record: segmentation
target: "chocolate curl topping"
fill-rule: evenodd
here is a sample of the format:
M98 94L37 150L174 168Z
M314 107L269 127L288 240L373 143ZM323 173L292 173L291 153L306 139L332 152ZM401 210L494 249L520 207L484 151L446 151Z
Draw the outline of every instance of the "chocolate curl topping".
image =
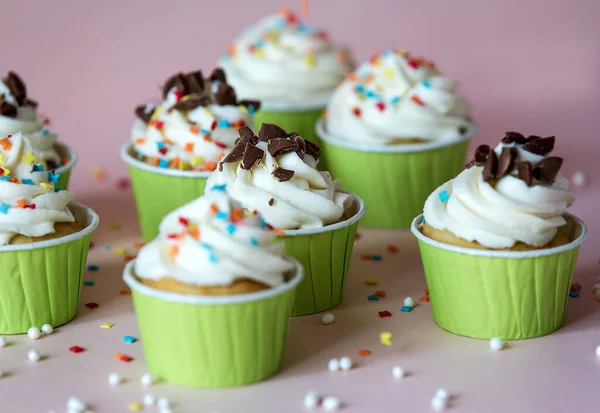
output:
M27 98L24 103L23 105L26 106L32 106L33 108L37 108L38 106L38 102L34 100Z
M254 135L253 131L247 126L242 126L244 127L239 128L238 133L239 133L239 137L235 142L236 146L237 144L243 141L245 146L245 142L252 142L250 143L255 144L258 142L258 138Z
M136 116L146 124L148 124L152 118L153 114L154 114L155 108L152 108L152 109L148 111L146 110L147 106L145 105L141 105L137 107L136 106L135 112Z
M506 132L504 137L500 143L507 144L515 143L520 144L524 144L528 141L527 140L523 135L517 132Z
M307 148L306 141L300 136L296 134L293 134L289 136L294 138L298 146L298 148L296 152L301 159L304 159L306 152Z
M262 160L265 152L261 149L248 142L246 144L244 153L241 164L241 168L247 170L253 170Z
M483 178L484 182L490 182L496 180L497 173L498 169L498 159L496 154L494 151L490 151L484 166L483 173Z
M282 182L290 180L294 175L294 171L285 169L280 167L277 167L276 169L272 171L272 176L279 181Z
M514 147L504 147L499 157L498 161L497 180L511 173L515 166L518 153L517 149Z
M527 143L523 146L523 149L529 152L539 155L543 156L551 152L554 148L555 141L555 137L551 136L546 138L542 138L537 136L530 136Z
M18 74L12 71L9 71L7 77L2 80L7 86L16 100L19 105L24 105L27 99L27 93L26 86Z
M235 92L233 88L227 84L223 82L221 82L218 87L217 91L214 96L214 99L218 105L237 105L237 98Z
M182 99L172 106L169 110L186 111L192 110L198 107L202 106L206 106L211 103L211 99L208 96L192 95L185 99Z
M471 159L466 166L467 169L473 166L483 166L487 160L489 155L492 150L488 145L481 145L476 148L474 155Z
M0 115L5 116L11 118L15 118L17 115L17 107L3 100L0 104Z
M209 78L212 81L219 81L225 83L226 83L226 75L222 68L215 68L212 72Z
M287 139L283 138L275 138L268 141L268 150L270 154L274 157L291 152L295 152L298 148L298 143L294 140Z
M531 186L532 182L532 165L530 162L526 161L525 162L521 162L519 165L519 179L523 180L528 186Z
M188 73L185 77L185 79L189 94L201 94L204 89L204 80L202 72L199 70L192 72Z
M559 157L549 157L540 161L533 170L532 173L533 177L539 181L545 183L549 185L553 184L559 172L563 162L563 159Z
M314 159L318 161L320 158L321 154L321 150L319 146L312 142L308 140L304 140L306 145L306 154L311 155Z
M268 142L270 139L279 138L285 138L288 136L287 132L283 129L276 125L267 123L263 123L259 131L258 136L260 141L264 141Z

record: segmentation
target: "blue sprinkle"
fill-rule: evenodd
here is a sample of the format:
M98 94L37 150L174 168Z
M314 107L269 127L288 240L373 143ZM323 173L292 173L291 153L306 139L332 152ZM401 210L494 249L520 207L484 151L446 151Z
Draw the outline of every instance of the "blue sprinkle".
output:
M56 192L56 193L61 191L63 189L59 187L55 187L54 192Z
M255 237L251 237L249 240L251 244L252 245L257 247L259 246L259 242L258 241Z
M212 251L212 246L206 243L202 242L201 244L200 242L201 247L207 250Z
M372 255L371 257L372 261L382 261L383 258L382 255Z
M110 250L111 246L110 248L110 245L106 244L104 246L104 250L106 251Z
M226 61L231 59L231 55L228 53L226 52L221 55L221 59Z
M91 280L86 280L82 283L86 286L93 286L95 285L95 281Z
M367 98L372 98L376 99L380 97L379 96L376 92L372 90L368 90L366 93Z
M355 87L356 92L360 94L364 93L364 86L362 85L358 85L358 83Z
M314 29L310 26L305 24L302 24L296 29L300 32L309 35L314 33Z
M426 88L431 88L431 84L430 81L426 80L422 82L422 85Z
M45 129L42 129L40 133L43 135L47 135L49 134L49 130Z
M253 116L254 115L256 110L255 111L255 106L253 105L249 105L248 107L248 111L251 116Z
M267 226L266 220L265 222L264 219L261 218L260 224L262 229L265 229Z
M52 173L54 172L49 172L48 174L48 178L49 182L57 184L60 177L60 174Z
M30 179L29 179L26 178L21 180L23 184L32 185L34 185L33 181Z
M394 51L390 49L388 49L383 52L383 56L387 56L395 54L394 53Z
M444 203L448 201L449 199L448 191L447 190L443 190L445 191L442 191L438 194L441 201L442 202Z
M216 185L212 187L212 190L217 191L225 191L226 187L226 184L222 184L220 185Z
M579 290L583 289L582 288L582 285L581 284L577 282L576 284Z
M0 179L0 181L7 181L11 178L8 176L1 176Z
M218 125L219 127L226 128L230 127L230 125L229 121L225 119L221 119L220 121L219 119Z
M156 142L158 149L162 149L165 148L165 144L162 142Z
M375 294L371 295L370 295L366 298L368 298L368 301L379 301L379 296Z
M216 218L218 219L227 220L228 218L228 214L226 212L220 211L218 213L217 211Z
M135 337L131 336L124 336L123 339L124 342L130 344L135 342L138 340Z
M215 255L212 251L209 255L209 261L214 263L218 261L216 254Z
M205 129L201 129L201 134L206 135L210 135L211 133L211 132Z
M411 312L413 309L413 307L407 306L403 306L400 310L403 312Z
M3 203L0 206L0 213L5 214L7 214L8 210L10 207L10 205Z
M143 160L143 154L139 151L137 151L136 154L137 158L141 160L142 158Z
M168 167L168 163L170 163L165 159L160 159L158 167L159 166L161 168L166 168Z
M43 165L33 165L31 173L32 172L43 172L45 170Z
M97 265L88 265L87 269L90 271L97 271L99 270L99 266Z
M393 104L395 104L399 102L401 98L399 97L401 96L394 96L391 100L390 102Z
M236 228L234 224L229 224L227 227L227 231L229 234L233 234L235 232Z
M265 41L261 39L259 39L259 40L255 42L254 46L257 48L261 48L265 45Z
M277 19L274 25L273 26L274 28L278 28L281 29L286 27L287 23L287 22L284 17Z
M570 291L569 294L570 297L577 297L579 296L579 292L575 291Z

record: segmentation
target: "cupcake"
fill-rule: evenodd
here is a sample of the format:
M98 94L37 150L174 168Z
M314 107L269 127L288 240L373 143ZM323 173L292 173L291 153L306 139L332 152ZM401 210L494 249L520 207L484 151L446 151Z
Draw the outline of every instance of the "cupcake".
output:
M559 174L564 159L552 155L555 138L527 137L515 132L508 132L495 150L486 145L479 146L465 170L454 179L442 185L430 195L425 204L424 214L413 221L412 231L418 238L435 321L440 327L456 334L479 338L525 339L548 334L559 328L562 324L579 247L588 232L585 223L566 211L576 198L569 190L569 181Z
M42 160L43 156L34 149L28 138L18 133L0 140L0 334L10 334L25 333L32 326L41 327L44 323L56 326L66 323L76 315L84 268L92 232L98 226L98 217L92 210L76 203L74 194L56 187L60 177L56 172L45 170Z
M342 180L345 188L362 196L369 208L364 220L364 225L382 228L408 228L414 216L419 213L426 198L439 185L459 173L463 165L474 125L469 116L469 106L465 98L457 94L457 83L440 74L433 62L402 51L389 50L373 57L348 76L337 88L328 104L325 117L317 122L317 133L323 142L325 160L331 172Z
M20 75L10 70L6 76L0 80L0 136L14 135L20 132L27 137L37 154L38 163L44 166L45 170L55 170L61 177L58 186L63 189L67 189L71 171L77 160L75 152L66 145L57 143L57 135L47 128L49 119L40 117L37 111L38 103L28 97L27 88Z
M168 214L161 223L158 237L143 247L136 259L128 264L123 277L131 289L148 367L153 375L170 383L194 387L227 387L243 385L268 378L279 369L286 341L294 290L302 278L302 268L296 261L283 255L283 244L273 242L277 234L263 224L260 216L247 213L223 191L214 191Z
M124 161L128 163L144 241L152 240L157 235L159 222L167 213L200 196L203 192L207 177L227 151L232 148L237 137L237 130L243 126L253 126L253 113L260 106L258 101L238 100L235 92L229 84L223 71L217 68L205 79L200 71L175 74L166 81L162 90L163 103L158 108L150 104L138 106L135 111L137 118L132 128L131 141L122 148L121 155Z
M297 131L302 137L315 140L314 125L324 109L331 94L345 76L353 67L352 60L347 50L332 43L327 32L315 29L301 22L294 13L285 8L278 14L266 17L253 26L248 27L228 49L221 59L220 64L225 70L231 83L242 98L251 99L259 99L262 103L262 109L256 115L257 128L264 122L275 123L288 130Z
M274 228L283 238L287 254L297 259L305 268L305 276L297 291L294 307L294 315L305 315L327 310L338 304L341 300L358 222L365 212L363 201L355 195L339 190L339 181L332 179L330 174L316 169L321 152L319 146L295 133L288 133L277 125L264 123L257 136L247 127L240 129L240 137L235 146L220 163L218 168L208 180L207 191L224 190L248 211L262 215L266 225Z

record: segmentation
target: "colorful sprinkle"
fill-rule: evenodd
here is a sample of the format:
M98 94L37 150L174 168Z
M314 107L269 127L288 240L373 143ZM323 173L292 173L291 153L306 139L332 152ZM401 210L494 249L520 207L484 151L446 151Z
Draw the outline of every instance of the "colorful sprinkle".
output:
M390 317L393 315L388 311L379 311L378 314L380 318Z
M366 285L370 286L377 285L377 283L378 283L376 279L366 279L365 282Z
M222 119L218 121L218 126L224 128L229 128L231 126L228 120L224 119Z
M30 179L25 178L20 181L24 184L30 185L34 185L33 181Z
M448 191L447 190L443 190L445 191L442 191L438 194L439 196L440 201L444 203L448 201L449 199Z
M123 288L125 289L121 289L119 292L120 295L131 295L131 290L127 288Z
M580 293L579 295L579 292L575 291L570 291L569 294L570 297L579 297Z
M235 225L233 224L229 224L227 227L227 232L230 234L234 234L234 233L236 229Z
M420 298L419 301L424 302L428 302L430 301L430 297L426 296L424 296Z
M368 301L379 301L380 297L378 295L372 294L367 297L368 299Z
M371 260L374 261L381 261L383 260L383 256L381 255L372 255Z
M120 353L116 353L114 356L115 359L125 362L130 362L134 360L134 358L125 354Z
M396 245L392 244L388 244L386 247L387 250L392 254L396 253L400 250L399 249Z
M132 403L128 403L127 406L128 410L135 412L138 412L142 410L143 409L143 405L141 403L135 402L130 402Z
M52 183L57 184L60 177L60 174L55 173L53 172L49 172L48 175L48 180Z
M416 95L412 95L410 100L417 104L421 106L425 106L425 104L423 100L418 96Z
M94 309L99 307L99 304L98 304L94 302L88 302L90 303L86 303L85 305L87 308Z
M100 327L104 329L109 329L113 327L115 325L111 323L106 322L102 324L101 325Z
M43 165L33 165L31 173L32 172L43 172L45 170Z
M391 346L392 344L392 333L390 332L382 332L380 335L380 340L381 344L388 346Z
M36 158L31 151L28 151L21 159L26 163L29 165L32 165L36 160Z
M403 312L410 312L412 311L414 307L408 306L404 306L399 309Z
M76 345L69 348L69 351L76 354L79 353L84 352L85 350L84 348Z
M430 81L426 80L425 79L422 83L423 87L427 88L431 88L431 84Z
M358 107L354 107L352 110L353 114L357 117L360 117L361 115L361 109Z
M99 270L99 266L97 265L88 265L87 267L88 271L97 271Z
M258 247L260 245L258 240L254 237L251 237L249 240L250 244L256 247Z
M95 281L91 280L84 280L83 283L83 285L88 286L93 286L95 285Z
M360 350L358 350L358 352L359 356L364 357L370 356L371 355L371 351L370 350L362 349Z
M124 342L127 343L131 344L137 341L137 338L136 338L132 336L126 335L128 336L124 336L123 339Z
M382 290L377 290L379 291L375 291L375 295L376 295L381 298L385 298L387 295L387 293L386 292Z
M45 129L43 129L39 132L43 135L47 135L49 134L49 130Z
M11 206L5 203L2 203L0 206L0 213L5 214L7 214L8 211L10 207Z

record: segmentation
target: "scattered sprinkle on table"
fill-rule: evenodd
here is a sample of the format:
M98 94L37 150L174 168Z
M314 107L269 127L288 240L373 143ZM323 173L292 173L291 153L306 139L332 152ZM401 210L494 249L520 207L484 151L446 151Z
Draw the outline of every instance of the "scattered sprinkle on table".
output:
M142 404L137 402L132 402L127 404L127 406L130 411L137 412L141 411L143 408Z
M114 356L115 359L125 362L130 362L134 360L134 358L125 354L120 353L116 353Z
M360 240L362 238L362 234L361 234L357 232L355 236L355 240Z
M388 346L391 346L392 344L392 333L390 332L382 332L380 335L380 340L381 344Z
M75 354L80 353L85 351L85 349L83 347L75 345L76 346L71 346L69 349L70 352Z
M377 283L378 283L376 279L367 279L366 281L365 279L365 284L369 286L377 285Z
M111 247L109 244L105 244L103 247L105 251L109 251Z
M84 280L83 284L86 286L93 286L95 285L95 281L91 280Z
M403 312L410 312L412 311L414 307L404 306L399 309Z
M327 313L323 315L321 319L321 323L324 325L328 325L332 324L335 320L335 316L331 313Z
M114 250L114 253L117 255L123 256L127 255L127 252L125 248L118 248Z
M123 339L124 342L127 343L131 344L137 341L137 339L135 337L127 335L128 336L124 336Z
M87 267L88 271L97 271L99 270L99 266L97 265L88 265Z
M386 247L387 251L393 254L398 252L399 250L397 246L393 244L388 244Z
M91 169L91 174L94 179L98 181L104 181L106 178L106 172L105 168L99 165L93 165Z
M575 291L570 291L569 294L569 296L575 298L575 297L579 297L579 292Z
M120 222L111 222L109 225L109 229L112 230L120 230L121 228L122 227Z
M94 309L99 307L99 304L98 304L94 302L88 302L90 303L86 303L85 305L87 308Z
M383 318L390 317L393 315L388 311L379 311L378 314L380 318Z
M379 299L380 297L374 294L367 296L369 302L370 301L379 301Z
M123 178L119 178L116 182L116 185L117 189L124 190L126 190L130 188L131 184L131 182L129 178L127 177L121 177Z
M360 255L360 259L364 261L381 261L383 260L383 256L378 254L367 254L365 253Z
M570 287L570 291L574 291L578 292L580 291L582 287L581 284L577 283L572 283Z
M113 327L114 325L114 324L106 322L102 324L101 325L100 327L105 329L109 329Z
M358 350L358 352L359 356L364 357L370 356L371 355L371 351L366 349L360 349L362 350Z
M381 298L385 298L387 295L387 293L386 292L382 290L378 290L377 292L376 290L374 294Z
M121 289L119 292L120 295L131 295L131 290L127 288L123 288L125 289Z
M426 296L422 296L424 297L420 297L419 301L424 302L428 302L430 301L430 297Z

